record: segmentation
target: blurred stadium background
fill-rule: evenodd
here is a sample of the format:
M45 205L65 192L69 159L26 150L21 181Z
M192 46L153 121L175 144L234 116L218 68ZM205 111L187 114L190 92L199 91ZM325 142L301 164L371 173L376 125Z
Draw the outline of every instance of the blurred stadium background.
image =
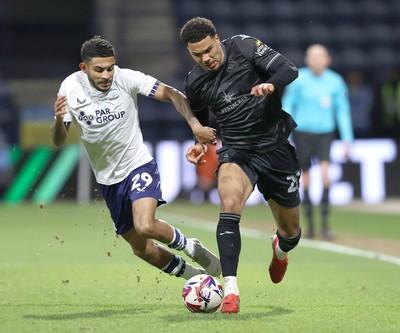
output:
M313 43L322 43L328 47L333 57L333 69L344 75L349 86L356 139L349 163L340 160L341 145L337 141L332 148L334 185L331 199L334 204L346 204L358 199L369 204L378 204L390 199L400 199L399 151L400 115L400 2L396 0L285 0L276 1L264 0L104 0L34 1L0 1L0 201L15 203L26 201L47 202L62 198L76 198L83 203L99 197L86 159L80 151L76 135L72 135L67 146L57 151L50 143L49 130L53 115L52 107L61 81L69 74L79 69L81 43L95 35L100 35L109 40L116 48L118 65L142 71L180 89L186 74L192 66L192 61L179 40L179 29L186 20L195 16L206 16L213 20L221 39L239 33L256 36L289 58L299 67L303 65L303 55L307 46ZM184 152L192 137L187 125L173 107L145 98L140 98L140 113L144 137L158 162L163 180L163 189L168 202L180 197L189 197L196 187L196 169L184 161ZM390 114L386 108L383 91L387 82L397 86L397 103ZM313 200L319 201L319 187L315 185ZM256 192L250 203L261 202Z

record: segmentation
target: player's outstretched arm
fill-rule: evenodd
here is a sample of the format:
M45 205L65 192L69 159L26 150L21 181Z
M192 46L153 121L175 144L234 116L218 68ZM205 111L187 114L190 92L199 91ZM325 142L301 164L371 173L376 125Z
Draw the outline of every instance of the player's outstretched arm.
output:
M212 128L202 126L201 124L194 114L186 97L183 93L172 87L161 83L158 88L154 95L154 98L161 101L169 102L173 103L178 112L184 117L191 128L194 135L199 143L204 144L210 144L215 145L217 141L216 140L216 130Z

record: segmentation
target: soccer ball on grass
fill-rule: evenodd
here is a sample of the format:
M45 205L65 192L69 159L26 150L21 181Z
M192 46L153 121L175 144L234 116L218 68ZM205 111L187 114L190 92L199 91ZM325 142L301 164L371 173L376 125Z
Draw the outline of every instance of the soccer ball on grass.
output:
M205 274L201 274L195 276L188 280L186 282L182 291L183 301L188 310L192 312L211 313L215 312L221 304L223 299L223 288L220 282L215 278L210 275Z

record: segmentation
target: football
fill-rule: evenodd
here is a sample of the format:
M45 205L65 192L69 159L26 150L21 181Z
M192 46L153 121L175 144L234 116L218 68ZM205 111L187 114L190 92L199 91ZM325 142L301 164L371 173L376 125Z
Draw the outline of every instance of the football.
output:
M195 276L188 280L186 282L182 291L183 302L188 310L192 312L201 313L212 313L216 311L220 306L222 302L224 294L223 293L223 288L221 284L217 279L210 275L205 274L201 274Z

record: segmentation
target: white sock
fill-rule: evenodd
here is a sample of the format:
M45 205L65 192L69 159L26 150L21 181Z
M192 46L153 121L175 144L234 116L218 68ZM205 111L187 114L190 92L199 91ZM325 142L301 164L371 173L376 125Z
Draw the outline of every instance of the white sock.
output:
M278 245L275 249L276 256L277 256L279 260L283 260L287 257L288 253L281 250L278 243Z
M187 240L185 248L183 249L184 253L185 253L190 256L192 257L193 255L194 250L193 245L193 244L192 240Z
M224 277L224 284L225 286L224 291L224 295L232 294L239 295L239 291L237 283L237 277L235 276L228 276Z

